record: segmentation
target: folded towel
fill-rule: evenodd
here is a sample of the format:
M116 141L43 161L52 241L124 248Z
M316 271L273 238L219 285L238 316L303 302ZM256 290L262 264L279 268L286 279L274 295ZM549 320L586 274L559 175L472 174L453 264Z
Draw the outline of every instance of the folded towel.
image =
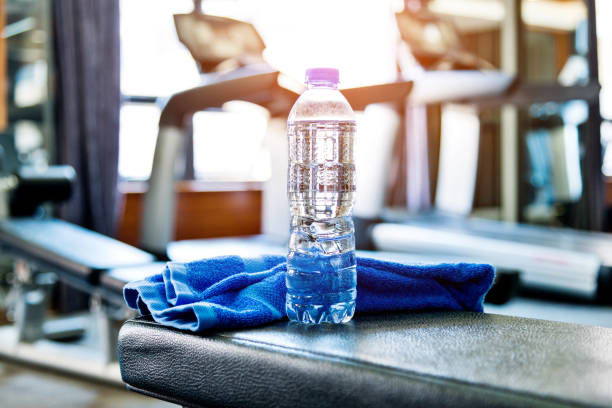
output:
M164 271L143 280L128 283L124 288L124 297L129 307L136 309L143 315L151 315L154 320L164 325L196 332L214 328L220 329L250 327L278 320L285 316L285 277L286 267L285 258L280 256L265 256L247 259L236 256L225 256L186 263L168 263ZM484 264L469 264L407 265L366 258L357 258L357 290L356 313L370 312L416 310L465 310L481 312L483 308L483 300L494 279L494 267Z

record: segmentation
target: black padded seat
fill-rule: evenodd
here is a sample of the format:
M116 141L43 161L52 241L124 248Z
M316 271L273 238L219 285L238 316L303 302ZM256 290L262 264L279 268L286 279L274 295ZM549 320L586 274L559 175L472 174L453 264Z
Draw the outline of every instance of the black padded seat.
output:
M17 218L0 222L0 246L6 251L21 257L41 267L58 273L61 278L96 285L102 272L115 268L135 265L150 264L156 259L150 254L141 250L103 235L64 221L53 219Z
M146 318L132 319L123 325L119 338L119 354L122 378L132 390L189 407L332 407L467 406L612 406L612 329L506 316L465 312L418 313L358 316L352 323L340 326L299 326L285 321L256 329L198 334L166 328Z

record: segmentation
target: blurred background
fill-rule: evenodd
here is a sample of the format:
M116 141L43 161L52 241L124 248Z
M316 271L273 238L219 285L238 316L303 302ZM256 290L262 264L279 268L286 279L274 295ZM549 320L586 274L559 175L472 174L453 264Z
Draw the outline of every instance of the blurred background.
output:
M159 268L163 260L191 260L221 253L285 252L289 217L285 189L286 156L285 123L290 107L301 90L306 67L329 66L340 69L342 90L358 112L356 221L358 249L403 261L481 260L495 264L499 274L486 311L612 327L612 183L612 27L612 2L605 0L203 0L109 0L2 0L0 18L4 28L0 46L0 399L10 406L161 406L166 404L122 391L116 361L116 331L123 320L132 316L120 300L123 283ZM64 377L56 372L77 374L81 379Z

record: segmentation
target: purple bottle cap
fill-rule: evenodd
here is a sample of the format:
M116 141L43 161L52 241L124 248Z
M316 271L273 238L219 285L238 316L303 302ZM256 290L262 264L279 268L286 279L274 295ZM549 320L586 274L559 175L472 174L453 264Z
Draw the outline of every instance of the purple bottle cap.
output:
M339 84L339 73L338 69L332 68L311 68L306 70L306 83L319 82L329 82L335 84Z

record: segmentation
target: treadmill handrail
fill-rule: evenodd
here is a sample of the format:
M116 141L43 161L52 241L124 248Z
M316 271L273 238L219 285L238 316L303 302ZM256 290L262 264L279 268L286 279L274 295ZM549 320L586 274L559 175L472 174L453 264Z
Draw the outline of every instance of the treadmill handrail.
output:
M278 72L265 65L254 67L244 67L233 72L219 77L220 81L190 89L173 95L163 109L160 117L158 138L156 144L152 168L144 203L140 240L141 247L155 254L161 259L167 258L166 248L173 236L175 221L175 196L174 185L181 163L179 159L184 143L184 129L187 120L195 112L215 107L220 107L226 102L234 100L246 101L264 105L274 102L277 97L297 98L296 89L287 86ZM362 109L370 103L405 101L412 88L412 81L398 81L398 82L348 89L342 91L355 109Z

